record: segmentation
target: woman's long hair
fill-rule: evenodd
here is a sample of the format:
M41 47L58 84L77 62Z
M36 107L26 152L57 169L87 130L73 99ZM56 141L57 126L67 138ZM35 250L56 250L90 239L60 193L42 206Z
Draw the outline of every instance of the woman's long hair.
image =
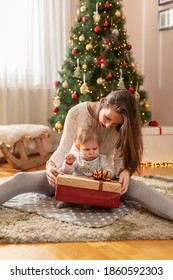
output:
M124 165L124 168L128 170L132 175L136 170L140 175L141 159L142 159L143 147L140 118L137 102L134 96L130 91L126 90L116 90L118 91L113 91L104 98L100 100L100 105L97 111L94 111L92 105L89 109L90 113L93 117L98 119L100 110L103 108L107 108L112 109L119 113L123 118L123 124L116 129L119 131L120 137L116 148L121 148Z

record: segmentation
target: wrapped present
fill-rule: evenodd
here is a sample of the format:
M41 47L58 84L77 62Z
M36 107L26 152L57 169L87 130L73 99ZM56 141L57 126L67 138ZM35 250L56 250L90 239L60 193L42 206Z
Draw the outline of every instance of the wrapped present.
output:
M74 203L79 204L85 204L94 206L98 206L112 208L118 208L120 204L120 197L121 185L118 181L114 180L110 181L103 181L95 180L91 177L87 177L68 175L58 175L56 180L57 188L56 186L55 198L57 201L61 201Z

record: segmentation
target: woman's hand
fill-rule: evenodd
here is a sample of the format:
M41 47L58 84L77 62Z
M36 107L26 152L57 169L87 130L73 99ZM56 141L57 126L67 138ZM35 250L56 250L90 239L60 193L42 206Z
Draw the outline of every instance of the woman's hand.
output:
M48 181L51 186L56 187L56 178L58 174L59 174L63 175L64 173L58 170L52 162L51 162L47 164L46 168L46 172Z
M122 195L127 192L128 188L130 175L128 171L126 170L124 170L120 173L119 178L119 183L122 184L121 195Z

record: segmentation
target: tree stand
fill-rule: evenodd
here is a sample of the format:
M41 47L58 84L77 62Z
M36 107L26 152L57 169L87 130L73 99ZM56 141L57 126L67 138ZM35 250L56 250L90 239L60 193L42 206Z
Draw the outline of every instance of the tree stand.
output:
M50 137L50 128L46 126L38 125L25 125L19 124L21 125L0 126L0 151L1 151L6 161L10 164L16 169L25 170L45 164L49 158L51 154L52 149L50 140L48 149L45 148L45 143ZM10 138L8 134L9 132L13 137ZM15 138L15 132L18 135ZM1 140L5 140L5 136L7 141L1 141ZM14 134L10 132L14 131Z

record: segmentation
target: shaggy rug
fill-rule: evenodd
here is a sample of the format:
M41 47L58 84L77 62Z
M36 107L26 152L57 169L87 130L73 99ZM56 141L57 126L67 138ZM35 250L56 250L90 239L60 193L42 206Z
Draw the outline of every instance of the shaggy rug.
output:
M154 239L173 239L173 223L164 219L159 218L137 204L131 203L124 203L120 215L106 225L103 223L102 227L93 226L92 224L84 226L85 222L82 223L81 214L78 224L73 221L68 221L56 220L56 218L45 218L38 213L25 212L10 208L19 205L20 196L18 196L16 204L16 198L3 205L2 209L0 209L0 243L23 243L46 242L70 242L89 241L124 240L147 239L149 240ZM173 199L173 176L165 177L158 176L152 177L137 177L137 179L145 182L150 185L150 186L167 195ZM90 213L88 217L92 220L97 218L97 210L96 208L92 214L89 210L83 209L78 209L77 212L85 212ZM109 215L102 209L103 214L105 218L111 214L109 209ZM33 204L37 204L36 200ZM75 209L68 208L73 211Z

